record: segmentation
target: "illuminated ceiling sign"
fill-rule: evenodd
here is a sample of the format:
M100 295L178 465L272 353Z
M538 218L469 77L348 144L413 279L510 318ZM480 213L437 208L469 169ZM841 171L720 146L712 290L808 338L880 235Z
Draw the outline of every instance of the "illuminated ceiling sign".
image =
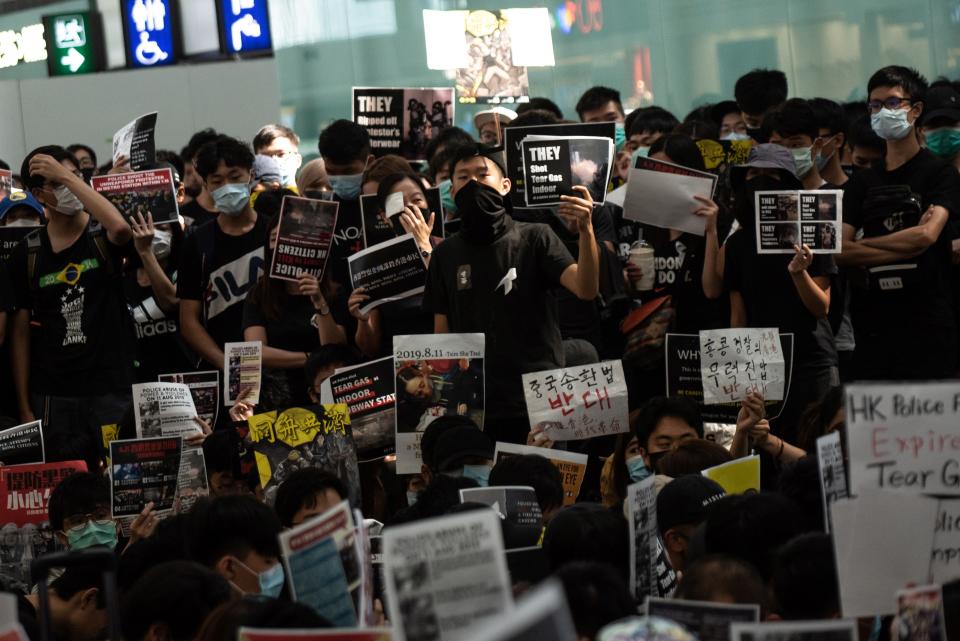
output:
M267 0L218 0L217 5L222 47L225 52L231 54L249 54L266 52L272 50L272 43L270 29Z
M41 62L47 59L47 50L44 38L44 28L41 23L23 26L19 31L11 30L0 31L0 69L14 67L21 63Z
M78 75L102 71L104 62L102 31L98 12L73 12L69 13L43 16L44 37L48 54L47 61L49 76Z
M175 0L123 0L122 8L127 61L130 67L152 67L176 64L180 50L179 41L177 6Z

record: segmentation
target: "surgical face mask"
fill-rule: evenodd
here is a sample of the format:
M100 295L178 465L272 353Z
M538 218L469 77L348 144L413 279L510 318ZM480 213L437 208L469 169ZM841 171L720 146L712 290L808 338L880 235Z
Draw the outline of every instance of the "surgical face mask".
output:
M258 579L258 583L261 595L277 598L280 594L283 587L285 576L283 567L281 563L276 563L270 568L260 573L256 573L248 566L237 559L238 564L252 574L256 575Z
M487 487L489 483L489 477L491 468L485 465L465 465L463 468L463 478L471 479L477 482L482 487Z
M635 456L625 461L631 483L637 483L643 481L651 475L651 472L644 461L642 456Z
M616 151L618 152L623 149L626 142L626 138L625 127L624 123L617 122L615 125L615 143Z
M798 176L802 178L809 174L814 165L811 152L811 148L796 148L791 150L795 163Z
M725 141L738 141L751 140L751 136L745 133L741 133L734 131L723 135L718 140Z
M439 183L438 186L442 205L445 212L449 214L454 214L458 211L452 194L452 181L448 179Z
M418 499L418 492L414 491L407 491L406 493L407 501L407 505L410 506L414 505Z
M648 157L650 148L648 145L639 147L632 153L630 161L630 168L634 168L636 166L636 162L637 158L642 157Z
M828 155L823 155L822 151L818 153L815 160L818 171L822 171L836 154L836 150Z
M300 155L296 154L289 154L279 161L281 169L281 182L283 186L292 185L296 183L296 174L302 163L302 159Z
M951 158L960 151L960 129L956 128L941 128L929 132L925 135L926 147L936 156L947 159Z
M73 216L79 213L83 210L83 204L66 186L62 185L53 190L57 200L57 203L54 209L63 215Z
M156 229L154 235L152 242L152 249L154 254L159 260L167 257L171 254L172 236L171 231Z
M116 547L118 537L116 525L112 520L97 521L89 520L85 525L67 530L66 535L70 550L84 549L95 546L105 546L111 549Z
M250 200L250 187L245 183L228 183L211 192L211 195L218 211L232 217L238 216L243 212Z
M895 141L903 139L909 134L913 127L912 123L908 122L908 109L900 109L892 110L885 107L878 112L871 115L871 126L875 133L881 138L888 141Z
M362 183L362 173L357 174L341 175L328 175L328 179L335 194L342 200L354 200L358 198L360 194Z

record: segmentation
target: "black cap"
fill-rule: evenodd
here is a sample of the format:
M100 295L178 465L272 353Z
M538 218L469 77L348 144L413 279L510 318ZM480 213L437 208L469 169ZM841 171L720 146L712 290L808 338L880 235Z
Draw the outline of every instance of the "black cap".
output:
M658 527L661 533L679 525L697 525L706 518L710 505L726 496L723 488L716 482L699 474L690 474L679 477L668 483L657 496L657 513Z
M433 459L437 465L437 470L441 472L448 471L453 464L466 457L478 457L492 460L494 457L495 447L490 438L477 427L468 425L458 425L445 430L439 437L434 447L434 454Z
M960 121L960 94L950 86L937 86L928 90L924 100L924 110L922 118L922 126L927 126L930 121L938 118L942 118L955 123Z

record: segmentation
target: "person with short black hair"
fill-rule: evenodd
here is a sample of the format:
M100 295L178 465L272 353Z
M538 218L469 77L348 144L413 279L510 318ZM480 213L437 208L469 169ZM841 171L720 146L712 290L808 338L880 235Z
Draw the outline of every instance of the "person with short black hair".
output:
M306 468L295 471L279 485L274 501L274 508L283 528L292 528L333 508L347 498L347 491L342 481L328 471L316 468Z
M432 165L437 156L451 147L453 147L464 144L475 144L475 140L467 131L455 126L451 126L442 129L434 136L430 140L427 144L425 150L425 155L428 162ZM440 180L434 180L436 184Z
M829 534L811 532L797 537L786 543L777 553L771 583L771 590L774 600L771 610L784 620L813 620L836 619L841 617L840 596L836 579L837 574L833 542Z
M109 483L104 477L88 472L77 472L66 477L56 485L50 495L48 506L48 516L50 525L59 541L69 549L75 550L96 546L116 547L119 533L119 524L113 521L111 507L111 493Z
M725 447L714 442L701 439L690 439L674 445L669 452L658 461L656 468L657 473L674 478L689 474L698 474L706 469L732 461L734 458Z
M680 125L680 121L670 112L663 108L656 106L652 106L636 110L630 114L629 124L626 130L627 140L624 149L632 154L640 149L640 155L648 156L651 147L656 141L671 133Z
M688 440L703 439L703 421L697 405L688 399L677 397L654 397L647 401L631 424L632 430L637 439L638 452L648 470L656 471L659 460L669 452L675 445Z
M747 134L759 142L767 142L762 136L761 127L763 118L766 114L786 101L788 93L788 85L786 76L781 70L755 69L739 77L735 84L734 93L735 99L741 111L741 115L746 127Z
M531 110L540 110L549 112L559 120L565 119L562 112L555 102L545 97L532 97L528 102L517 105L516 111L518 118Z
M74 143L66 147L67 151L72 154L76 162L77 166L84 175L85 179L89 180L89 176L93 175L98 165L96 153L93 148L85 144L79 143Z
M807 100L795 98L786 101L780 108L767 114L763 121L763 134L771 143L780 145L790 150L793 156L797 175L801 180L803 189L810 190L835 188L840 184L827 184L820 174L818 162L824 143L820 136L820 127L814 110Z
M718 126L718 140L725 141L750 140L740 107L735 100L723 100L712 106L709 113L712 121Z
M222 604L209 615L196 637L196 641L236 641L240 628L276 629L294 629L329 628L333 626L312 608L304 604L273 598L260 598L245 597Z
M715 554L701 557L686 565L673 598L680 600L702 601L726 604L760 605L762 621L766 610L766 589L763 579L754 567L747 562L730 556Z
M587 561L575 561L561 566L555 574L562 584L576 631L580 639L594 639L599 631L605 626L613 622L636 614L636 605L628 587L620 574L605 564Z
M253 138L252 145L255 154L271 157L279 162L281 169L281 187L296 189L297 172L302 164L302 157L299 151L300 138L292 129L278 124L268 124L261 128Z
M184 164L183 178L184 190L189 201L180 206L180 213L184 218L186 226L197 226L215 219L217 215L216 207L213 198L206 189L202 177L197 173L195 161L198 151L205 145L223 136L211 128L207 128L195 133L181 151L180 156Z
M561 475L556 466L546 457L534 454L504 456L490 471L488 484L492 487L503 486L529 486L535 490L544 523L548 523L555 513L564 505L564 488Z
M48 600L50 627L50 638L60 641L97 641L104 638L108 622L108 614L102 568L93 563L68 567L48 585ZM40 617L40 594L30 594L25 597L18 597L18 620L31 641L47 641L41 636Z
M586 123L595 122L624 122L625 115L620 92L612 88L601 86L594 86L584 92L579 99L575 108L581 121Z
M624 581L629 580L629 563L630 553L629 526L626 518L620 509L609 509L595 503L579 503L558 510L544 531L542 546L552 573L570 562L583 561L596 562L612 567Z
M849 178L843 170L841 163L842 153L847 141L847 132L848 128L847 117L841 105L833 100L817 97L807 101L813 112L817 122L819 138L821 142L821 148L818 156L815 160L820 174L824 181L832 185L842 186Z

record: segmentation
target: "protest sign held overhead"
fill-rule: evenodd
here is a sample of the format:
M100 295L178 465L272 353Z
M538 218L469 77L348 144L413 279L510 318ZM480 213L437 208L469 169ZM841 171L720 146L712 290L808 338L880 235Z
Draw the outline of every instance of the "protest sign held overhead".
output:
M524 177L526 206L531 207L557 206L562 203L561 196L581 196L572 187L583 186L589 190L595 205L602 205L606 196L606 187L609 181L614 153L614 144L609 138L580 136L567 138L537 135L528 135L521 143Z
M219 384L220 372L216 370L207 371L165 374L158 375L158 381L162 383L178 383L186 385L189 389L198 416L212 427L216 424L216 419L220 405Z
M7 466L30 464L41 464L45 462L44 444L41 423L40 419L9 428L0 431L0 464Z
M539 529L543 526L543 516L535 491L532 487L520 486L499 486L491 487L464 488L459 491L461 503L480 503L491 506L500 516L503 520L514 525L532 527Z
M763 254L779 253L794 254L794 246L807 245L815 253L837 254L841 252L842 190L815 190L811 191L763 191L755 193L757 252Z
M179 209L172 169L168 168L113 174L92 177L91 184L94 189L109 200L128 221L137 221L140 215L145 221L149 214L152 218L154 224L179 223Z
M718 483L728 495L745 493L750 490L760 491L760 476L761 472L760 459L758 455L752 455L735 459L726 463L704 469L702 475Z
M547 458L559 471L563 485L564 493L563 505L570 505L576 502L586 471L588 456L584 454L549 448L520 445L498 441L496 444L494 460L495 464L508 457L519 455L537 455Z
M759 623L760 609L759 605L718 603L704 601L669 599L649 597L646 602L646 615L653 617L659 617L673 621L684 627L700 641L729 641L731 623Z
M156 162L155 130L157 119L157 112L151 112L137 118L120 129L114 134L112 144L112 157L114 165L118 164L121 158L127 158L130 169L137 171L144 169Z
M393 357L386 357L378 360L336 370L323 384L321 390L321 399L324 404L346 404L349 409L352 432L361 462L378 458L395 452L395 411L396 400Z
M511 585L506 563L499 515L494 510L477 510L386 528L383 535L384 572L390 620L395 627L397 641L458 641L469 638L468 633L481 622L509 615L513 608Z
M364 314L384 303L400 300L422 294L426 280L427 269L419 247L411 234L405 234L348 256L348 262L353 290L361 286L370 298L359 311Z
M781 347L779 333L776 328L730 328L700 331L700 357L704 404L709 405L720 403L739 403L749 392L758 392L766 400L783 400L786 394L785 361Z
M111 501L113 518L136 517L147 503L153 503L155 513L162 514L172 511L176 498L183 446L181 436L122 440L115 440L110 443L111 471Z
M262 352L262 344L258 341L250 342L226 343L224 347L224 371L225 375L224 396L224 405L230 406L240 400L252 405L258 404L261 384Z
M711 199L718 180L716 175L691 169L671 163L641 156L637 158L634 166L630 170L622 205L626 219L663 228L677 230L701 236L705 233L705 221L694 213L702 204L694 196Z
M621 433L629 430L627 389L621 361L617 360L563 369L523 374L522 378L527 409L531 427L542 427L547 437L553 440L575 440Z
M829 534L830 528L830 505L837 500L848 497L846 473L839 431L835 431L816 439L819 474L826 530Z
M439 416L456 415L469 417L479 427L483 428L485 390L483 365L485 338L484 334L430 334L395 336L393 340L396 387L396 426L397 472L401 474L419 473L421 464L420 439L428 424Z
M297 281L301 272L312 275L321 280L329 254L337 219L339 206L338 202L288 196L284 196L281 207L279 227L270 268L270 277L290 281Z
M255 415L248 420L246 434L242 434L244 443L253 449L257 471L268 502L272 502L279 484L295 471L310 467L324 469L341 479L348 489L351 504L359 505L360 487L356 446L353 441L348 408L343 404L291 408L280 412L274 411Z
M196 421L197 413L190 390L186 385L175 383L145 383L133 385L133 402L135 422L138 438L166 436L189 436L203 433Z
M452 88L363 88L353 87L353 121L366 129L370 139L370 149L375 156L395 154L410 160L427 160L426 145L444 129L454 124L454 97Z

